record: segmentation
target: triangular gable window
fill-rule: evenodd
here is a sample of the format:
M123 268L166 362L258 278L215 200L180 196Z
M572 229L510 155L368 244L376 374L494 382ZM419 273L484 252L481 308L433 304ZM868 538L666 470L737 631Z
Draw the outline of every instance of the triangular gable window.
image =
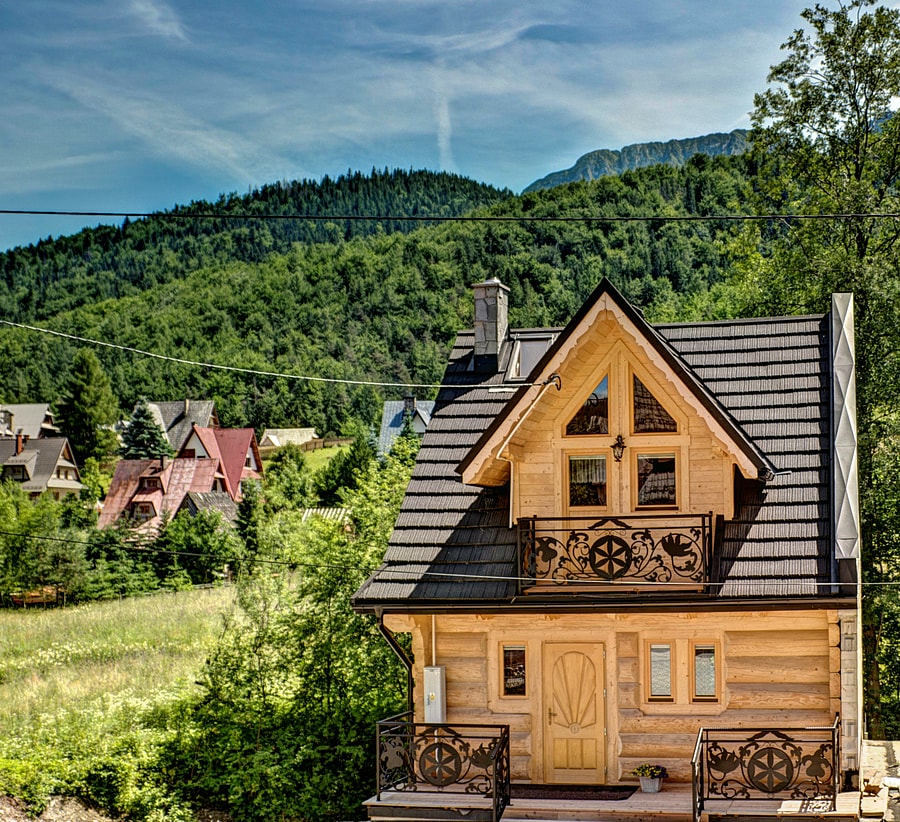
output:
M641 381L638 377L634 375L633 380L634 386L633 390L634 404L633 410L635 434L677 432L677 423Z
M601 381L566 426L566 435L586 435L609 434L609 410L608 377L604 376Z

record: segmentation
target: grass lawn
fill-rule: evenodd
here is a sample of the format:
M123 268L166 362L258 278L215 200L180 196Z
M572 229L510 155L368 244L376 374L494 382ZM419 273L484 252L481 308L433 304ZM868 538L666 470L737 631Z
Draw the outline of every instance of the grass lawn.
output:
M34 754L61 733L73 744L94 745L116 725L129 724L181 694L196 688L195 683L209 650L221 632L222 616L233 606L233 588L214 588L175 593L165 593L61 609L0 610L0 758L17 759L29 750Z

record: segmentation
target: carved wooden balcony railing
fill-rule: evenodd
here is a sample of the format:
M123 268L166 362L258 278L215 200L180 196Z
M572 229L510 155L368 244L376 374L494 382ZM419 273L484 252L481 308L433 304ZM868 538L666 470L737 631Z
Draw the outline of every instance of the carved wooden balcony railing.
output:
M711 800L757 800L764 799L801 800L804 812L822 814L835 810L839 785L840 732L838 715L832 726L785 729L755 728L702 728L699 733L692 761L694 820L699 819Z
M607 583L612 586L628 583L651 586L661 594L667 589L702 588L708 581L708 566L712 541L712 514L669 514L647 515L641 514L627 517L557 518L529 517L518 521L520 592L535 586Z
M490 801L491 819L498 821L510 801L509 725L430 724L414 723L410 712L378 722L377 741L377 797L380 802L384 793L392 791L442 794L455 793L482 797Z

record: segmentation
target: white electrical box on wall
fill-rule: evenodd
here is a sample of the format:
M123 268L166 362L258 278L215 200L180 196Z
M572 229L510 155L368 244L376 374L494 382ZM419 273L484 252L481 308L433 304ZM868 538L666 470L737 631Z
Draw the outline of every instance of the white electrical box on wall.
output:
M424 722L439 724L446 722L445 666L425 666L424 671Z

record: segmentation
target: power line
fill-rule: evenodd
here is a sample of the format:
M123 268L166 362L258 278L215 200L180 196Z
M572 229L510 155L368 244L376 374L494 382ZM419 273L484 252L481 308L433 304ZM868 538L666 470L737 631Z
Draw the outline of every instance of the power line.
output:
M786 220L791 221L821 220L900 219L900 212L865 212L806 214L790 214L646 215L617 215L607 216L591 215L569 216L479 215L422 215L294 214L270 213L245 214L210 212L138 212L8 209L0 209L0 215L13 216L50 216L103 217L127 219L226 220L275 221L346 222L464 223L470 222L521 223L585 223L670 222L754 221Z
M54 330L6 320L0 320L0 324L59 337L81 343L118 350L133 354L189 366L213 370L220 370L264 377L279 378L301 381L351 385L361 385L379 387L437 389L448 388L465 388L457 384L436 384L414 383L384 382L312 376L262 370L205 362L170 356L118 344L78 336ZM516 382L513 387L518 388L525 386L541 385L545 383L532 383ZM492 386L498 388L503 386Z

